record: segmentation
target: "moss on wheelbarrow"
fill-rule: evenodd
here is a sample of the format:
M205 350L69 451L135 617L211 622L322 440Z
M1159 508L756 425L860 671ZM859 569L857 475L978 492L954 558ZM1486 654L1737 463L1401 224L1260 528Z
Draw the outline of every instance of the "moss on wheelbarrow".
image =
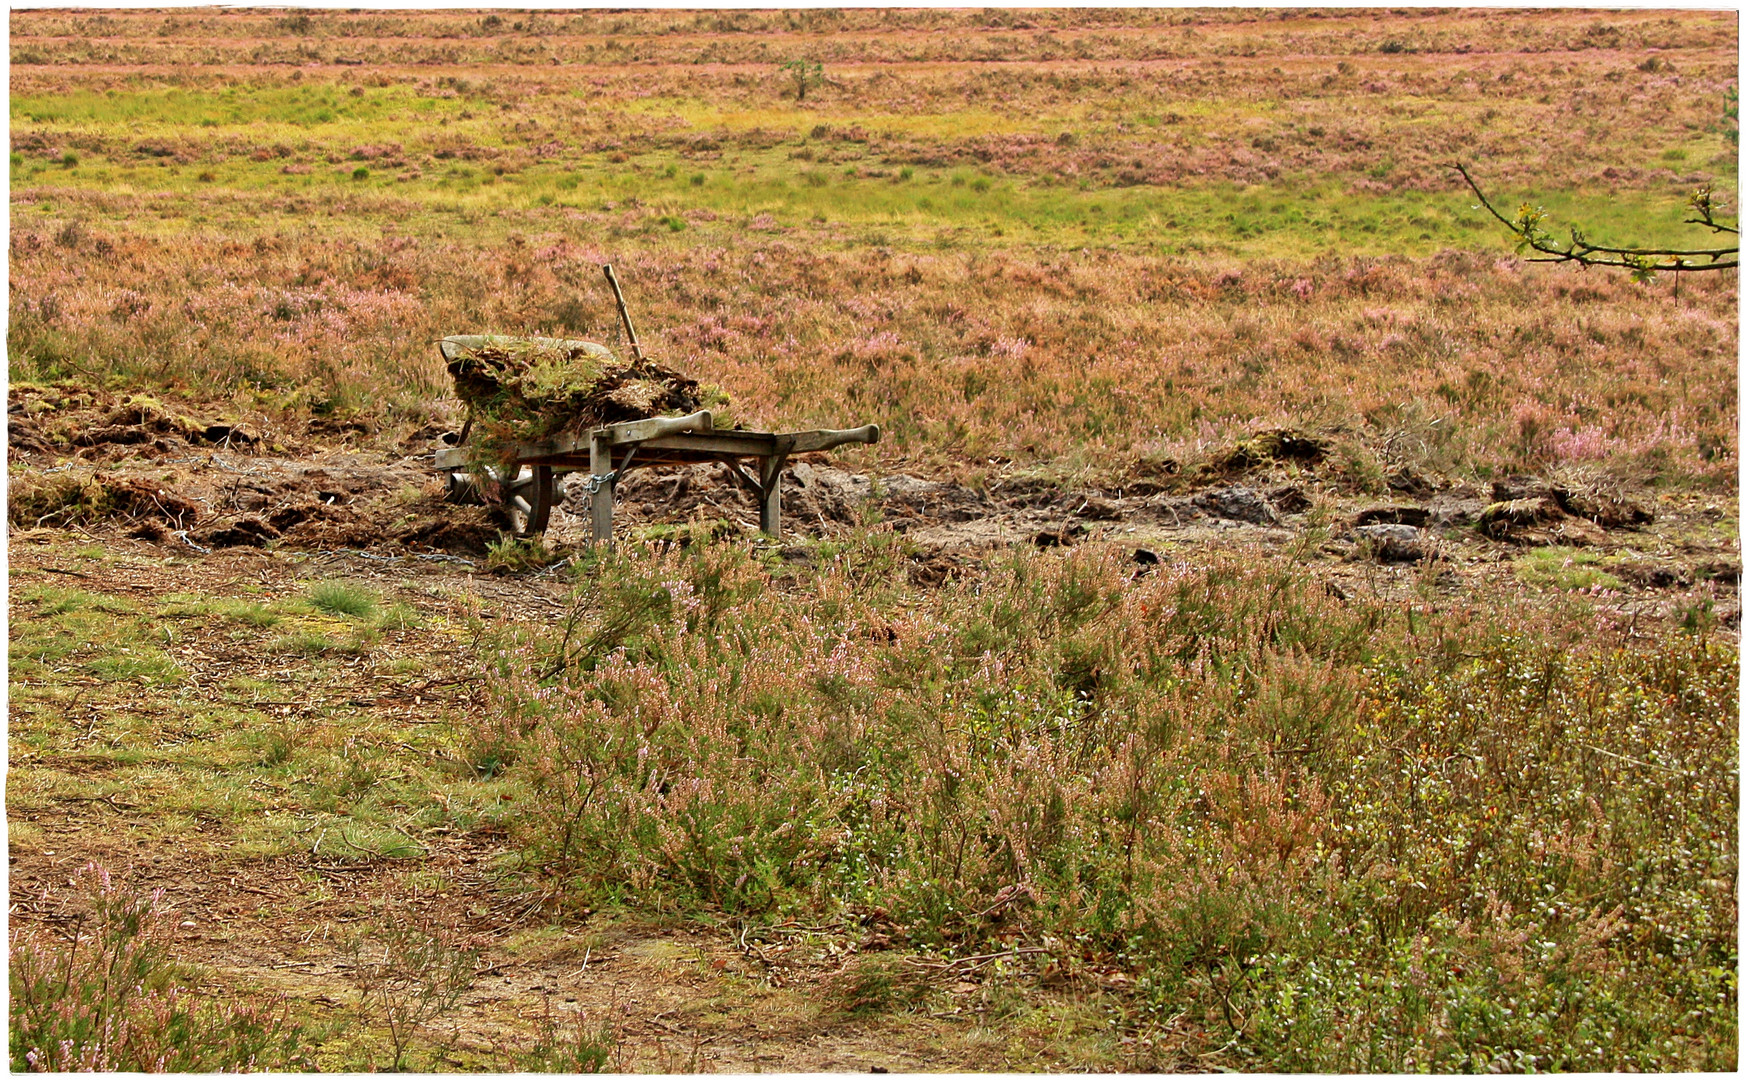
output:
M603 346L589 342L498 341L460 351L448 365L458 394L471 410L473 425L469 443L475 465L506 468L514 462L519 445L607 424L689 412L725 403L726 396L650 359L620 360Z

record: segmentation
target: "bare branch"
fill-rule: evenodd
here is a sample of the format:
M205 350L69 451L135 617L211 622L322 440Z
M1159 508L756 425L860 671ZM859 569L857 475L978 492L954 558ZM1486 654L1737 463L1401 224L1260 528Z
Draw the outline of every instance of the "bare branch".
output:
M1738 247L1680 249L1676 248L1626 248L1590 243L1576 227L1570 230L1569 241L1562 245L1542 226L1547 214L1542 208L1523 203L1514 219L1507 217L1494 206L1460 162L1451 163L1484 208L1518 239L1517 251L1536 251L1540 256L1526 259L1531 262L1568 262L1583 265L1628 269L1637 280L1648 280L1661 271L1678 273L1732 269L1738 267ZM1738 235L1738 228L1715 221L1717 206L1713 190L1708 185L1697 190L1689 200L1689 206L1696 216L1683 222L1705 226L1714 232Z

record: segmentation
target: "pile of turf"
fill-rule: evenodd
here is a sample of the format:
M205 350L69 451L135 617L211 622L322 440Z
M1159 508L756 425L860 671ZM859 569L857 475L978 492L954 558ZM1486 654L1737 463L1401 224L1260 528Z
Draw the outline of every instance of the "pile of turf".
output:
M177 528L186 528L200 513L199 505L175 491L144 479L126 479L98 474L82 477L68 473L38 480L20 477L12 483L7 509L8 519L14 526L33 527L51 524L59 526L115 520L130 522L155 519L165 521Z
M476 463L501 467L514 460L514 446L612 423L697 411L710 396L694 380L648 359L621 361L602 345L580 341L559 346L528 342L488 343L460 353L447 365L458 394L471 410L473 427L469 442Z

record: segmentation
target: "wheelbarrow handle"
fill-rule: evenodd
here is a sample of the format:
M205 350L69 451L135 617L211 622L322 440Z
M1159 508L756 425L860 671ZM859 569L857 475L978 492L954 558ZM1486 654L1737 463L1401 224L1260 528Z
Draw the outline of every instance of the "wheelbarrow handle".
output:
M708 410L701 410L685 416L666 418L655 418L616 424L600 430L610 433L612 443L616 445L647 440L678 433L695 431L708 432L713 430L713 414Z
M823 430L798 433L792 437L794 441L792 452L799 453L827 450L842 445L854 443L875 444L881 439L881 430L878 424L870 424L859 428L842 430Z

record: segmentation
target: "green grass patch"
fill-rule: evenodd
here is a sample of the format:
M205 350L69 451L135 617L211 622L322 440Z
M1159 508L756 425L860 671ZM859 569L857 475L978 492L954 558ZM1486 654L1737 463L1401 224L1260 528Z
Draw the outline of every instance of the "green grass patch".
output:
M1463 198L1444 191L1359 192L1344 178L1305 173L1245 186L1211 179L1118 186L1107 176L1067 185L1048 173L992 176L961 167L940 170L866 162L846 169L791 159L788 147L745 151L736 169L699 174L682 155L650 150L616 163L608 154L586 153L558 162L534 162L501 176L477 164L445 160L411 171L403 182L369 162L318 163L288 175L280 158L256 162L240 156L201 169L148 169L133 179L25 165L15 169L15 190L73 188L153 197L166 212L136 226L148 230L188 230L196 217L251 230L285 228L283 196L354 205L364 192L381 192L382 210L417 233L439 233L447 220L505 215L557 224L575 213L628 204L642 206L644 224L634 235L661 235L673 242L715 245L737 234L746 220L769 214L779 228L814 232L821 216L833 226L818 241L835 247L859 245L876 232L884 245L923 247L941 242L941 230L972 230L949 241L957 247L1110 245L1166 255L1309 259L1331 254L1426 255L1494 240L1497 226ZM1528 201L1546 208L1554 225L1580 224L1589 236L1623 246L1690 244L1683 192L1636 189L1608 193L1550 186L1537 190L1489 189L1499 206ZM362 123L341 142L412 138L428 128L375 130ZM354 214L330 227L367 233L376 214ZM489 233L521 229L517 223L468 220ZM17 221L30 222L39 211L27 201L14 208ZM687 218L700 210L718 217L707 227Z
M91 674L107 681L134 681L146 686L159 686L182 679L186 674L174 661L162 653L139 644L128 647L117 647L114 652L83 665Z
M243 599L222 597L205 598L188 595L179 595L167 598L159 607L160 617L170 619L217 619L253 629L266 629L275 626L285 617L283 613L266 604Z
M1559 546L1535 548L1517 560L1513 567L1516 576L1525 583L1540 588L1564 591L1595 588L1619 589L1624 583L1605 568L1618 559L1590 550Z
M267 651L306 657L313 657L341 650L345 647L342 643L322 633L306 630L301 630L277 636L266 644Z
M464 107L457 101L417 96L405 87L365 88L356 96L336 84L314 83L300 86L234 86L222 91L178 87L132 90L121 94L78 89L69 93L13 95L10 100L10 116L14 124L54 124L92 126L123 126L150 133L165 130L247 128L270 137L314 128L379 125L408 109L423 119L455 113Z
M376 614L380 606L380 597L375 591L352 583L333 581L315 583L306 590L306 599L313 608L322 612L362 619Z

